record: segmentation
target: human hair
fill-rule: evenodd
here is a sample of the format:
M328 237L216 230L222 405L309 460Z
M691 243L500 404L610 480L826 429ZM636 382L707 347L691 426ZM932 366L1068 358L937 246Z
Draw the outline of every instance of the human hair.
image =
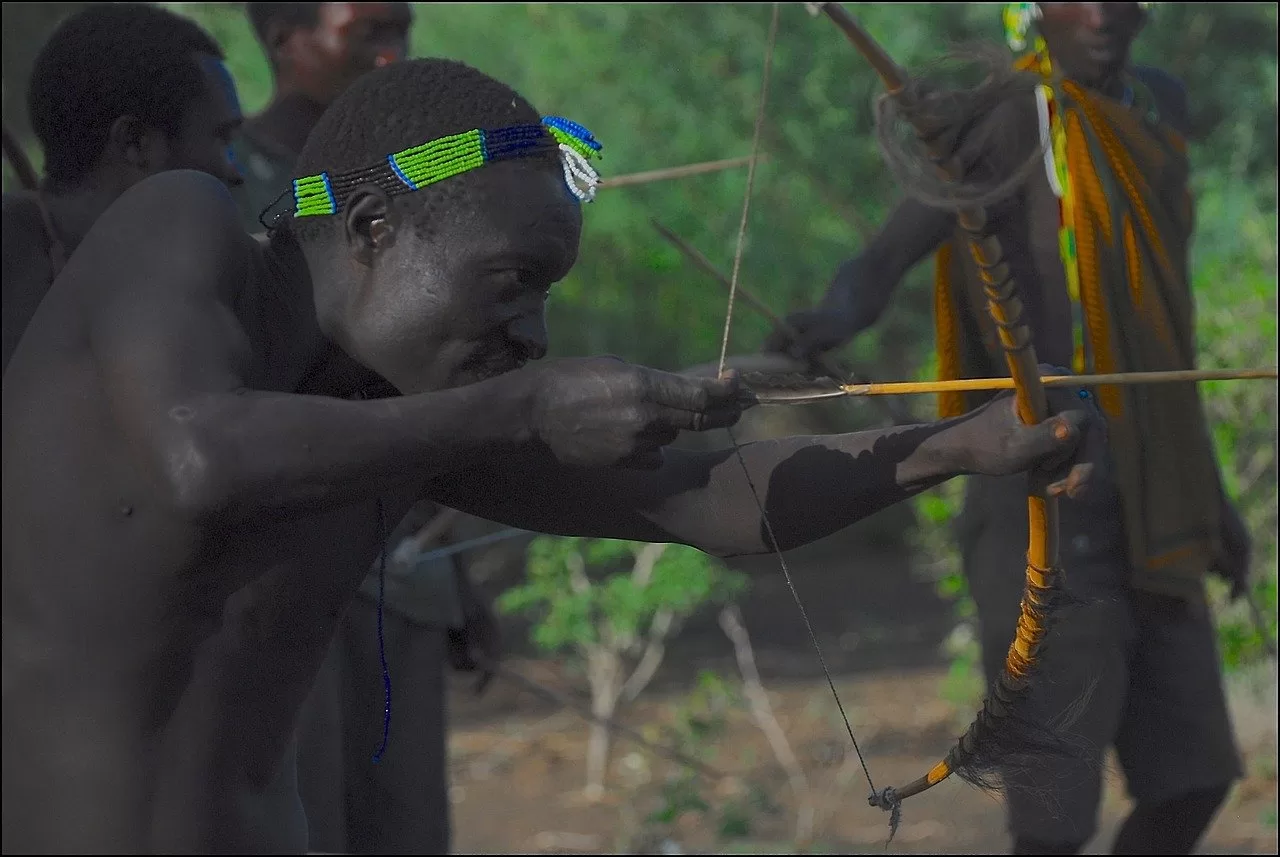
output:
M28 111L31 124L45 152L45 174L52 183L63 186L79 184L97 164L106 146L112 124L121 116L130 115L173 138L180 133L189 103L206 93L205 78L193 55L201 52L222 59L224 55L214 39L193 21L158 7L139 3L104 3L95 5L67 19L55 30L35 60L28 91Z
M295 28L315 28L319 22L319 3L315 2L245 2L247 16L258 39L264 48L268 48L267 41L267 27L273 21L278 21ZM268 49L268 60L271 54Z
M296 173L299 177L326 172L332 175L377 164L390 154L443 137L476 129L496 129L514 125L539 124L542 118L532 105L510 87L461 62L430 57L390 64L360 77L326 111L312 131L298 159ZM431 234L434 214L444 207L465 203L476 186L476 174L493 168L483 167L476 171L451 178L401 197L414 207L412 224L419 237ZM334 218L326 216L295 218L293 232L305 241L314 240ZM558 156L552 152L505 163L510 168L543 168L560 170Z

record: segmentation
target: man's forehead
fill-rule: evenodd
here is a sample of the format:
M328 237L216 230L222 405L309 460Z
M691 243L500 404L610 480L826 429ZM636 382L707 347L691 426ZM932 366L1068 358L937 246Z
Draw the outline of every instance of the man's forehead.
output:
M1110 2L1106 3L1090 2L1043 2L1039 4L1043 16L1066 21L1082 18L1095 7L1109 7L1109 12L1114 16L1125 17L1124 13L1129 13L1134 17L1140 17L1141 4L1134 2Z
M388 23L409 25L413 17L408 3L380 2L354 3L334 3L321 3L320 12L320 24L338 30L344 29L361 20L366 20L378 23Z
M547 171L498 171L491 166L492 173L479 183L473 198L472 217L459 220L458 225L466 229L475 250L488 256L529 255L544 257L566 252L575 253L581 232L582 218L581 204L566 188L562 177Z

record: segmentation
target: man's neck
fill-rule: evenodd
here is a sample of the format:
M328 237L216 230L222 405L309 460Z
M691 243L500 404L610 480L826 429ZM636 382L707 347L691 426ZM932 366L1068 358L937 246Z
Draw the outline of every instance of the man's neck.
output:
M45 190L41 194L58 240L62 242L66 255L70 256L97 220L123 192L119 189L91 181L76 188L63 191Z
M1087 88L1091 89L1106 97L1116 100L1121 100L1128 89L1123 76L1123 70L1119 70L1096 83L1085 84Z
M296 158L301 152L308 136L327 107L296 91L278 93L263 111L245 122L246 130L253 137L285 154Z

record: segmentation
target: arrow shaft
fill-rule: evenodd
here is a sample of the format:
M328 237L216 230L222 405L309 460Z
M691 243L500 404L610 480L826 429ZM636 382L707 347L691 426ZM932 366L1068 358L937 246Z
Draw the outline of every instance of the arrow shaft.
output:
M752 391L760 404L801 403L850 396L878 396L1009 390L1017 388L1012 377L935 381L840 384L808 394L787 393L783 386L773 395L766 384ZM1278 377L1276 368L1230 370L1179 370L1082 375L1063 375L1041 376L1043 387L1085 387L1101 385L1130 385L1156 383L1189 383L1234 380L1273 380Z
M650 222L661 236L675 247L691 262L727 289L732 287L731 279L721 271L700 251L671 230L655 219ZM799 339L799 334L792 325L776 313L755 294L739 283L737 287L737 295L746 303L762 315L779 331L794 340ZM842 381L849 380L861 384L868 383L826 354L817 354L813 359L814 365L823 372ZM885 404L881 408L891 422L898 425L913 424L916 420L901 410Z

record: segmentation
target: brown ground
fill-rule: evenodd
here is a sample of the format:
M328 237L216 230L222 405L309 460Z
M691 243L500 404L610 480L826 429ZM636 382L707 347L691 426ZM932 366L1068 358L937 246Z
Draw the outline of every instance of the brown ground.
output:
M613 745L608 796L593 806L582 799L586 729L580 720L511 683L498 678L484 698L476 699L459 679L451 693L454 840L457 853L660 852L664 838L685 852L764 853L795 850L796 801L764 738L744 710L734 710L712 763L732 777L704 788L705 795L717 805L744 782L762 785L781 809L754 811L747 839L718 840L716 820L691 813L666 828L644 824L645 817L659 806L658 785L674 766L620 739ZM795 553L793 572L877 786L904 783L922 774L947 748L969 715L942 700L940 689L946 668L938 646L950 625L947 610L926 585L913 580L900 554L861 556L856 572L831 541ZM770 700L808 779L816 814L813 853L886 853L887 816L866 804L867 785L777 566L771 559L746 566L755 581L743 611ZM1235 791L1202 846L1202 853L1277 853L1275 687L1273 670L1264 676L1265 694L1232 691L1237 731L1251 774ZM889 853L1008 853L999 801L961 782L948 782L909 801ZM731 646L710 617L690 625L670 649L659 678L622 719L637 730L667 720L697 669L708 667L737 680ZM517 648L507 663L527 676L566 693L580 692L583 679L567 673L562 663ZM1110 772L1099 831L1088 850L1104 854L1128 804L1119 775ZM511 639L522 639L522 629L511 627Z

